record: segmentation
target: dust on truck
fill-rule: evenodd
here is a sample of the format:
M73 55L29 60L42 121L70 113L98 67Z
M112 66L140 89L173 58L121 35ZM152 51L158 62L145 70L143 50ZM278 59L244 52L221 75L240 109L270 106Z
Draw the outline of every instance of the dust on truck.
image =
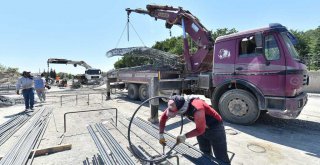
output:
M280 24L271 24L267 27L232 34L219 37L213 42L210 32L201 24L199 20L187 10L183 10L181 7L175 8L171 6L147 5L146 10L142 9L126 9L128 15L133 12L143 14L147 14L156 19L161 19L166 21L166 27L170 28L174 25L181 26L183 31L184 52L185 70L175 78L167 79L159 79L159 90L166 89L185 91L184 93L202 94L211 99L212 106L219 111L224 120L232 123L243 124L251 124L255 122L262 111L267 111L269 115L280 118L292 119L298 116L307 102L307 94L303 91L303 87L309 83L309 79L306 66L301 61L294 45L297 41L293 35L285 27ZM189 50L189 44L187 38L187 33L199 49L192 55Z

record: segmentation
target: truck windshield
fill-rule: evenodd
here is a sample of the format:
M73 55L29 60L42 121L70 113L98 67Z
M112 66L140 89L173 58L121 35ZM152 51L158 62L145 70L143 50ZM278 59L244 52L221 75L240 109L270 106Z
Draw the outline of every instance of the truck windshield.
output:
M87 70L86 73L90 75L94 75L101 74L101 71L99 70Z
M288 32L281 32L281 35L283 38L290 53L293 58L299 60L299 55L295 48L294 47L294 46L289 37L288 36Z

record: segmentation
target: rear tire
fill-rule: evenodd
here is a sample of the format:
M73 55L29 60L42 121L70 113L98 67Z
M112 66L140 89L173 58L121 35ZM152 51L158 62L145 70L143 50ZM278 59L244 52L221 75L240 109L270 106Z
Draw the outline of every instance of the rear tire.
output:
M139 96L139 94L138 85L136 84L129 84L128 87L128 97L133 100L137 100Z
M46 80L49 85L53 85L54 84L54 80L50 78L49 78Z
M226 92L222 95L219 101L219 110L221 115L223 119L231 123L246 125L249 125L254 123L258 118L260 114L260 110L258 109L257 102L256 98L250 93L244 90L240 89L234 89Z
M141 86L140 84L139 91L139 99L142 101L144 101L148 99L149 97L149 95L148 86L144 84L142 84Z

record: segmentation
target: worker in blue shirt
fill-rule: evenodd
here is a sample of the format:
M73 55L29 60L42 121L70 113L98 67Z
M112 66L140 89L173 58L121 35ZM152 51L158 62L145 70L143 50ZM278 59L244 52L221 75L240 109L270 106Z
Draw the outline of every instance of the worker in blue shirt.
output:
M18 79L16 86L16 90L18 95L20 94L19 91L21 89L22 89L22 93L24 98L25 104L25 111L28 111L30 107L30 110L34 110L34 83L33 78L30 73L29 71L25 71L22 73L22 77Z
M46 99L45 93L46 81L44 77L44 76L43 72L40 76L39 74L35 79L34 77L34 86L39 99L42 102L44 102Z

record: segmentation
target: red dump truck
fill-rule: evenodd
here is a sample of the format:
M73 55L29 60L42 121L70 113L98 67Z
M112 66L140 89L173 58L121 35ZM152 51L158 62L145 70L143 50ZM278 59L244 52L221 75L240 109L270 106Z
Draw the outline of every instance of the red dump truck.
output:
M109 82L123 82L123 84L117 87L127 88L130 97L135 99L139 97L143 100L148 97L148 85L150 78L154 77L159 80L159 91L174 91L185 93L202 94L211 99L212 106L218 110L224 119L230 122L240 124L250 124L255 122L262 111L268 111L269 115L281 118L296 118L300 113L307 102L307 95L303 90L303 86L308 85L309 79L306 66L301 61L294 45L297 41L293 35L281 24L271 24L266 27L232 34L219 37L214 41L211 37L211 33L200 23L199 19L186 10L180 7L177 8L169 6L147 5L146 9L126 9L128 14L135 13L146 14L157 19L165 20L167 29L177 25L182 27L183 32L185 69L182 71L161 71L160 69L142 70L133 70L129 69L111 73L108 77ZM189 44L187 38L187 33L197 46L197 51L192 54L189 49Z

